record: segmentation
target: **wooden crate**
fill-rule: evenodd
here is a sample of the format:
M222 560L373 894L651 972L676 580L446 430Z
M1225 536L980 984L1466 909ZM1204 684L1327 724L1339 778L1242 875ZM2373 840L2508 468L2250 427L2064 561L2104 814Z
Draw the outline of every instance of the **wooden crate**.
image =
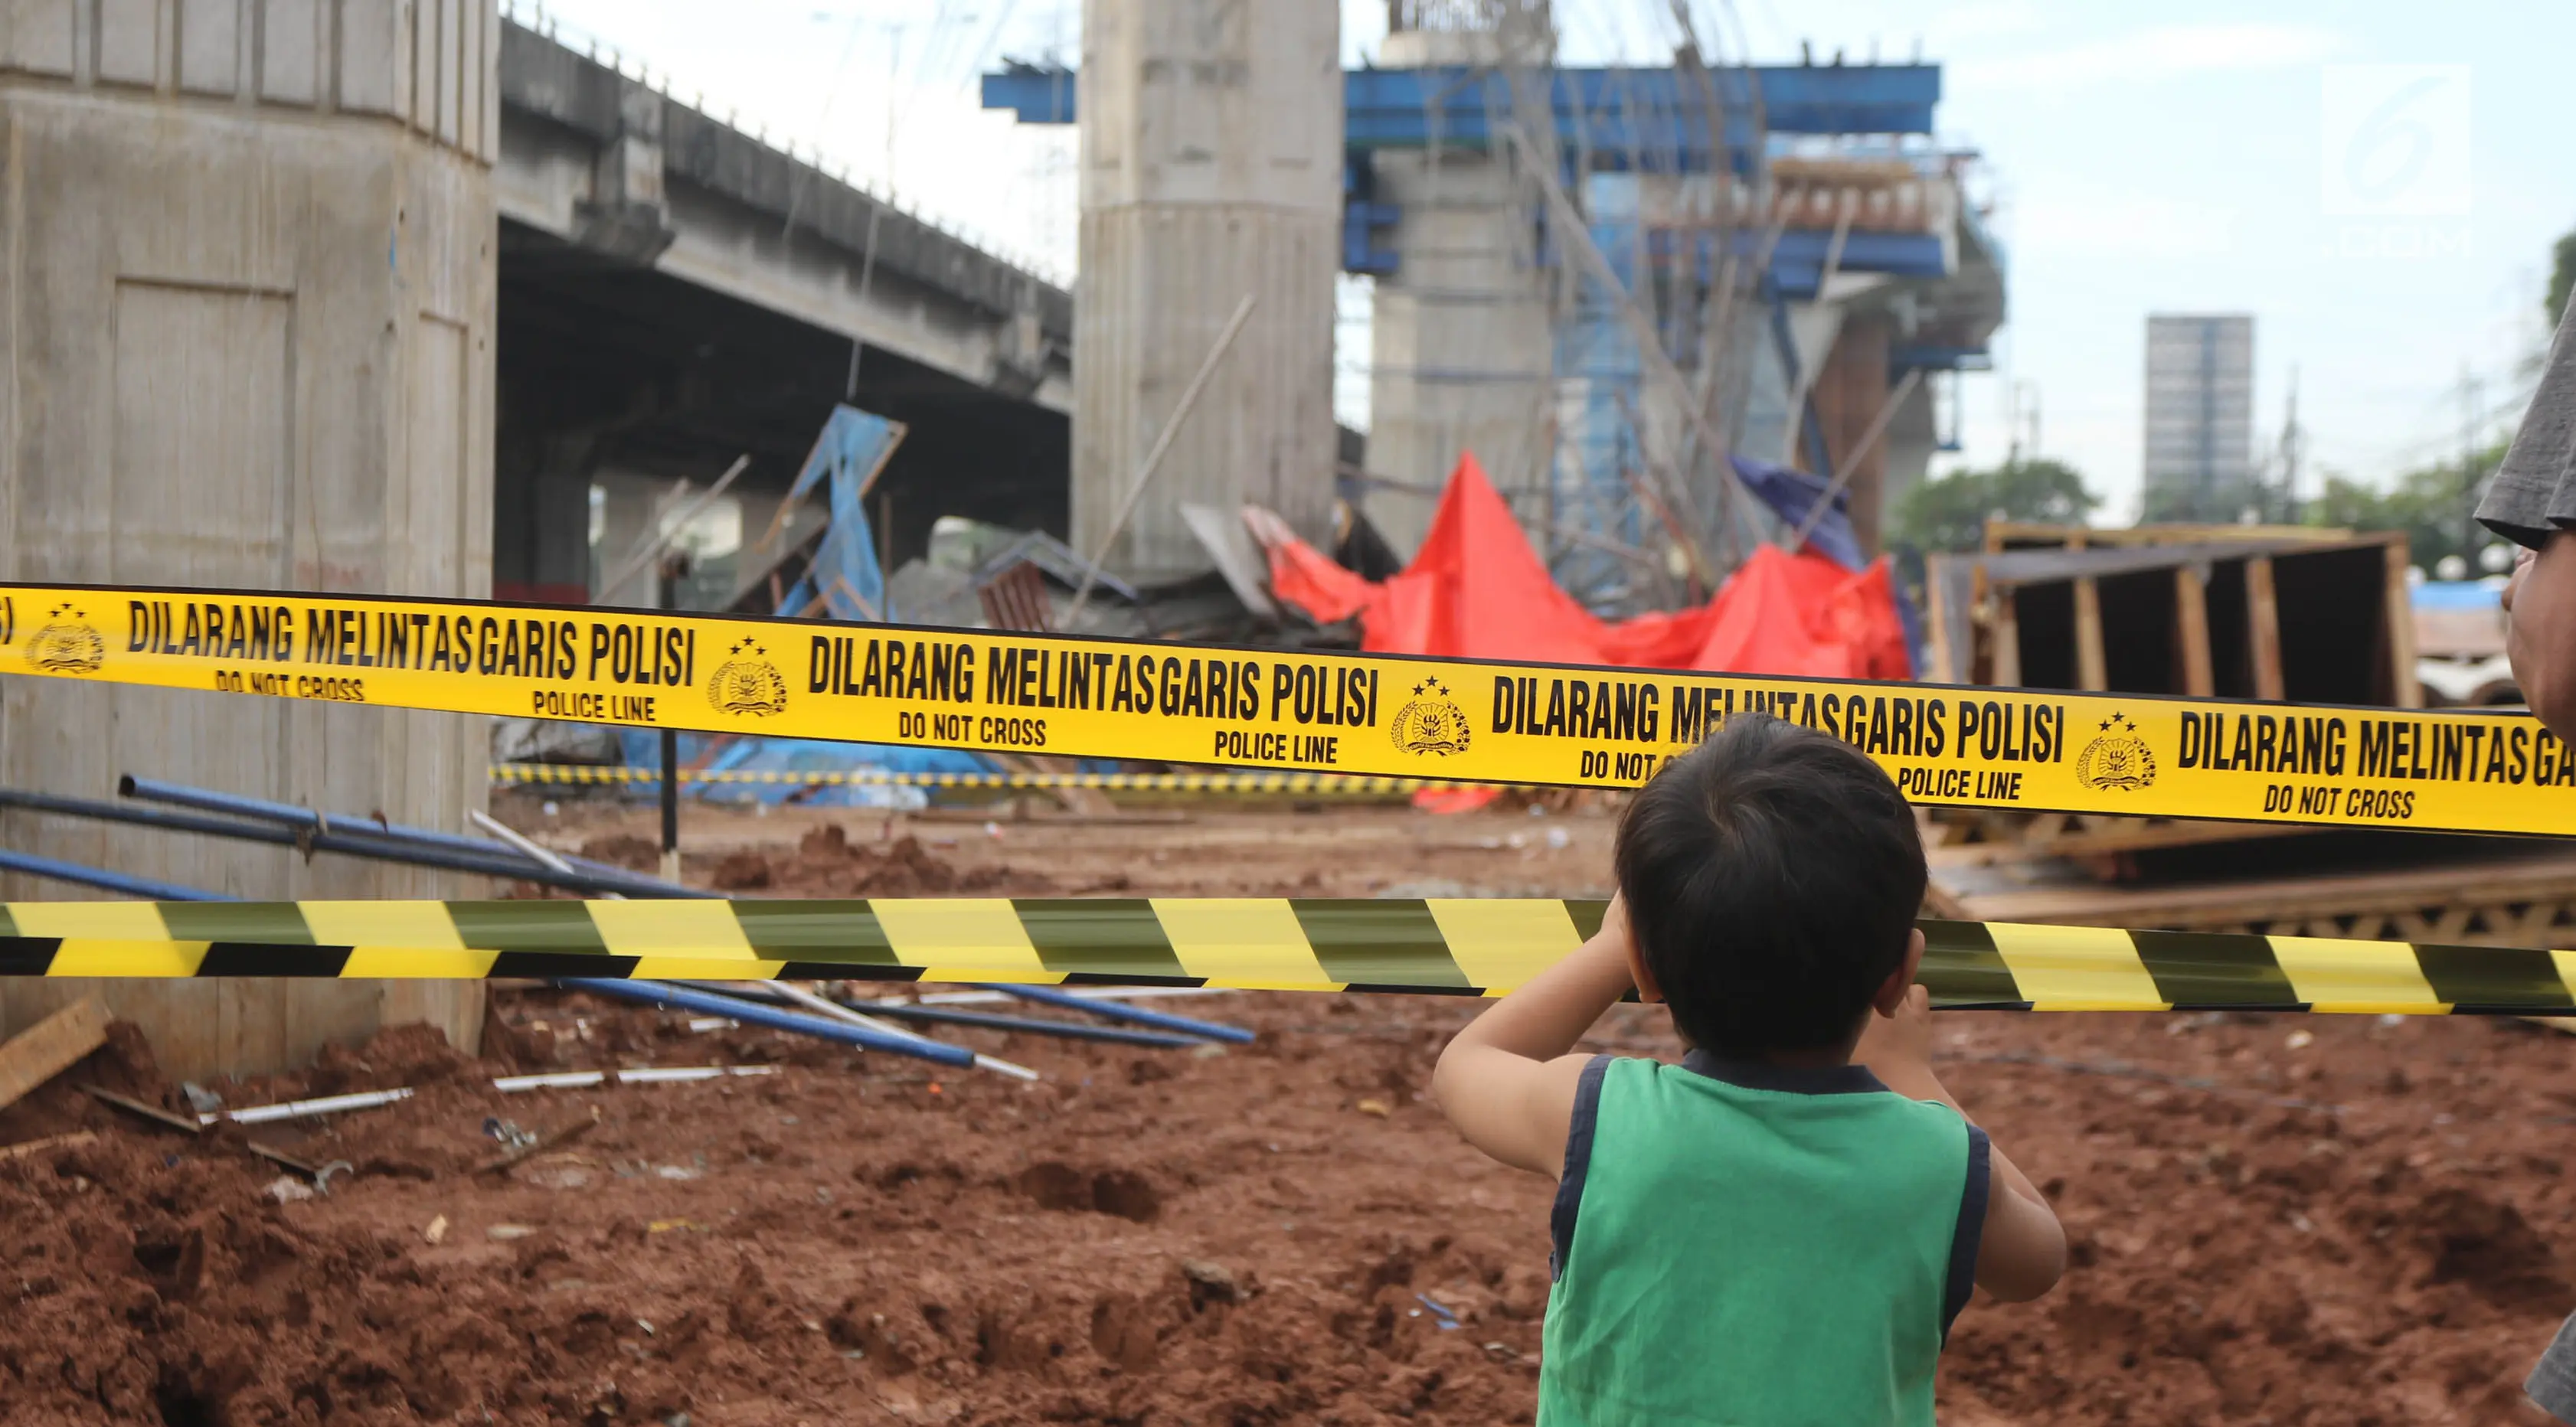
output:
M2127 532L1997 523L1989 527L1986 552L1927 556L1928 677L1936 682L2403 707L2420 707L2404 533L2315 531L2269 527L2145 527Z

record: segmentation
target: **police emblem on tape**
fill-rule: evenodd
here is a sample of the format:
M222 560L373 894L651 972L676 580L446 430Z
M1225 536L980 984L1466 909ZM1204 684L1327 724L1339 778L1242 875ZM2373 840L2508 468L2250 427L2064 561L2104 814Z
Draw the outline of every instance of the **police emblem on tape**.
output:
M47 672L60 674L96 672L103 666L106 647L102 635L86 620L85 612L66 602L50 611L48 622L33 632L28 641L27 658L32 665Z
M2100 723L2100 734L2088 742L2078 755L2075 772L2080 784L2099 791L2138 791L2152 786L2158 773L2154 755L2132 722L2116 711Z
M1471 734L1469 721L1458 705L1447 697L1450 691L1434 678L1413 686L1414 697L1395 712L1390 724L1390 736L1396 747L1413 754L1443 756L1467 751Z
M747 637L729 650L732 656L716 668L707 684L707 697L711 707L729 714L765 717L781 713L786 709L788 689L783 673L765 657L766 649Z

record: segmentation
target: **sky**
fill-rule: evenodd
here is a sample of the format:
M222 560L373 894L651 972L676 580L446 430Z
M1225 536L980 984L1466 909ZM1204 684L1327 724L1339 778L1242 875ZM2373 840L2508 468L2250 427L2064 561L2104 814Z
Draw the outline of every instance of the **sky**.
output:
M1993 464L2011 449L2017 391L2026 450L2072 463L2106 499L2105 521L2134 516L2139 478L2145 317L2152 312L2249 312L2256 318L2257 449L2277 442L2294 369L2309 494L2326 471L2377 484L2502 432L2519 416L2548 333L2541 306L2551 242L2576 225L2576 173L2562 93L2565 56L2576 52L2576 6L2473 0L2438 8L2384 1L2053 5L2030 0L1691 0L1704 34L1729 36L1727 55L1793 61L1800 48L1943 65L1938 141L1982 154L1981 192L2008 251L2008 323L1995 340L1996 371L1962 379L1960 464ZM513 0L514 14L647 70L658 84L1060 281L1076 264L1075 137L980 109L975 76L1006 58L1079 57L1080 0L547 0ZM1564 61L1667 63L1674 34L1667 0L1556 0ZM1336 407L1365 425L1366 285L1344 281ZM1345 62L1375 53L1386 12L1375 0L1341 0Z

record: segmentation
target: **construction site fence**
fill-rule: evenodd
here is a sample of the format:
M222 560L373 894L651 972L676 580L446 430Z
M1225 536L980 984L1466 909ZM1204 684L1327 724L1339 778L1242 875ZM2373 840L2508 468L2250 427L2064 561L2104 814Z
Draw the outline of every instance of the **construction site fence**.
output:
M1606 903L1572 899L878 899L874 900L207 902L18 902L0 909L0 975L174 978L215 976L421 978L562 977L716 980L845 979L1023 984L1136 984L1327 992L1401 992L1493 997L1524 983L1598 932ZM1941 1009L2576 1014L2576 953L2536 949L1926 920L1921 980Z

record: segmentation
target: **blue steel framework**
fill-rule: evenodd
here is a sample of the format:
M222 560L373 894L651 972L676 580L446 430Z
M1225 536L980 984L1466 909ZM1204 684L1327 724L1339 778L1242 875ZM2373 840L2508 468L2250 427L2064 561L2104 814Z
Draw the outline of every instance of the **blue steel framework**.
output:
M1884 156L1938 157L1895 140L1932 134L1942 75L1937 64L1717 68L1554 68L1539 75L1543 90L1494 68L1360 69L1346 72L1344 270L1381 277L1398 271L1401 256L1378 242L1400 217L1372 180L1375 151L1431 146L1490 150L1527 106L1515 96L1544 94L1566 188L1582 207L1590 234L1630 294L1660 285L1680 300L1715 286L1728 256L1743 264L1752 311L1733 310L1728 340L1753 356L1741 428L1772 448L1791 435L1810 469L1831 470L1811 403L1786 433L1788 395L1801 387L1786 305L1817 296L1829 260L1837 271L1938 279L1954 272L1955 247L1940 233L1847 231L1838 248L1830 228L1655 227L1641 211L1641 180L1649 176L1730 175L1758 180L1771 154L1800 139L1883 135ZM1634 549L1647 545L1653 517L1635 499L1634 485L1646 462L1637 437L1645 382L1642 359L1617 309L1624 298L1587 279L1575 285L1571 315L1558 325L1552 357L1563 395L1548 524L1574 527ZM1075 122L1077 85L1071 69L1014 63L982 79L983 105L1040 125ZM1634 603L1627 566L1578 544L1559 550L1554 565L1569 589L1599 605ZM1983 341L1972 343L1905 342L1891 353L1891 377L1909 368L1956 371L1986 366ZM1666 351L1685 366L1696 360L1701 301L1660 303ZM1962 235L2000 269L2001 251L1963 208ZM1706 100L1715 96L1724 122L1711 123ZM1541 262L1559 259L1542 231Z

